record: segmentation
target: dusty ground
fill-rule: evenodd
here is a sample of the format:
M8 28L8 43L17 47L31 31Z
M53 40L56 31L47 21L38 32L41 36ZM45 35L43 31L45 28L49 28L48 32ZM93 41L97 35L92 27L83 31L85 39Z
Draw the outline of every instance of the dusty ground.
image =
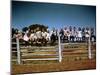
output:
M74 61L70 62L72 61L69 62L65 60L64 59L61 63L57 62L59 63L44 64L39 64L25 65L13 65L12 68L12 73L13 75L17 74L30 73L46 72L50 72L61 71L69 71L78 70L82 70L95 69L96 67L96 63L95 59L93 60L94 59L90 60L77 60L73 62Z
M24 62L24 63L20 65L16 64L12 64L12 69L11 67L12 73L12 75L20 74L31 73L47 72L51 72L64 71L70 71L81 70L85 70L96 69L96 55L95 57L96 53L96 45L93 45L92 48L93 52L92 50L92 56L93 56L92 60L89 60L88 58L88 54L86 49L85 51L83 47L82 50L74 50L75 51L71 50L72 51L68 50L67 51L65 50L61 53L63 53L63 58L61 63L60 63L57 61L42 61L38 62L38 63L34 61L34 63L32 62ZM81 53L79 52L81 51ZM30 63L32 64L29 64Z

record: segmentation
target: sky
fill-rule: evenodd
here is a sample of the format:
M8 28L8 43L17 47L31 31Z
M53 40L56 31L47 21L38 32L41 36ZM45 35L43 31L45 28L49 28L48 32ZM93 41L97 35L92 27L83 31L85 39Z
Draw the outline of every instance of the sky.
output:
M58 29L70 26L75 27L73 26L78 27L94 27L95 29L96 23L96 6L92 6L80 5L62 4L52 3L47 3L31 2L26 2L16 1L12 1L12 17L11 15L12 21L11 19L12 24L11 26L13 27L21 30L23 27L27 27L33 24L41 24L45 25L49 27L49 29L52 29L54 27Z

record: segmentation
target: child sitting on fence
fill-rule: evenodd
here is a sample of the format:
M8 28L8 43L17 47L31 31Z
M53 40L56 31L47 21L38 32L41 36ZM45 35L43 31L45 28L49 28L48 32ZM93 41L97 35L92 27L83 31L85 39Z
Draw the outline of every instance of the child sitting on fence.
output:
M39 26L36 30L37 41L36 45L37 44L38 46L43 44L41 42L42 40L42 33L40 29L39 30Z
M41 41L43 46L44 44L44 47L47 43L47 39L46 41L47 34L46 30L42 29L42 40Z
M49 30L47 30L47 34L46 39L47 42L50 42L51 38L50 40L50 34Z
M51 40L51 45L55 45L56 39L56 34L55 27L51 32L51 38L50 36Z
M37 41L36 30L31 30L31 32L30 37L29 37L31 42L31 46L36 44Z
M27 30L24 35L23 38L23 39L25 42L25 46L29 46L29 31Z

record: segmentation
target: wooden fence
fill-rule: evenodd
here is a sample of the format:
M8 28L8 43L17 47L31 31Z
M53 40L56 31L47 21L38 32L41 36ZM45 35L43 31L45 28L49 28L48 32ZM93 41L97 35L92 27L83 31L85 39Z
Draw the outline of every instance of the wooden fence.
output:
M65 44L60 42L60 36L58 33L58 45L49 47L41 47L43 46L39 47L34 46L32 47L27 47L23 46L25 47L20 46L20 43L18 38L17 37L15 42L11 41L13 42L11 43L16 45L16 47L13 47L11 48L16 50L14 51L12 51L12 55L13 57L13 53L18 54L13 58L16 58L11 60L13 61L17 61L18 64L22 64L23 61L30 61L35 60L33 61L42 60L58 60L60 63L62 61L63 55L63 50L68 48L63 46L66 46L66 44L72 44L72 46L73 47L73 44L77 44L75 43L67 43ZM90 39L90 36L88 42L85 43L86 45L88 56L89 59L92 59L91 42ZM73 50L74 49L75 51L75 48L72 48L70 49ZM77 48L76 50L77 50L81 48Z

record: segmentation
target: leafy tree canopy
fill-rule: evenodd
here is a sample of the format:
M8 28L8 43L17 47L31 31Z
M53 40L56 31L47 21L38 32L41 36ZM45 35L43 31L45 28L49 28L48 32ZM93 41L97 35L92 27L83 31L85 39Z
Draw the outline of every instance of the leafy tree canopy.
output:
M40 31L45 30L43 31L47 31L47 29L48 27L44 25L38 24L33 24L29 26L30 31L31 30L35 30L35 29L39 28Z

